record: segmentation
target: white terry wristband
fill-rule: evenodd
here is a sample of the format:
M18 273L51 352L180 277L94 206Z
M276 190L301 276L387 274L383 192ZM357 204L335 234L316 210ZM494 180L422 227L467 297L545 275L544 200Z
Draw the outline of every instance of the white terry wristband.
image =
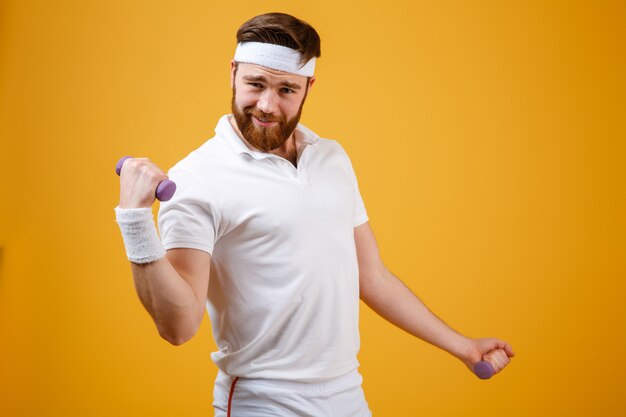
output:
M165 256L166 253L158 235L154 222L151 208L132 208L126 209L115 206L116 220L122 233L128 259L133 263L142 264L153 262Z

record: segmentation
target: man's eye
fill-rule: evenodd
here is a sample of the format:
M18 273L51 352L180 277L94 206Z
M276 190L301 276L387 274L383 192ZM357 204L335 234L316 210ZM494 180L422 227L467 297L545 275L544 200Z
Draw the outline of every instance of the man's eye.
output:
M295 93L295 91L289 88L284 87L283 89L282 87L282 91L285 93L290 94Z
M247 84L255 88L262 88L263 86L261 84L257 83L249 83Z

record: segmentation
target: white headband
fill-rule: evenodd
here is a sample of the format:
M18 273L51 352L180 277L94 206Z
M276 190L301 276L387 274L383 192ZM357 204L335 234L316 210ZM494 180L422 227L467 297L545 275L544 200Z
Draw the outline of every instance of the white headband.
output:
M299 62L301 56L299 52L291 48L273 44L256 42L239 43L236 49L234 60L238 62L255 64L282 71L309 77L313 76L315 67L315 57L311 58L303 67Z

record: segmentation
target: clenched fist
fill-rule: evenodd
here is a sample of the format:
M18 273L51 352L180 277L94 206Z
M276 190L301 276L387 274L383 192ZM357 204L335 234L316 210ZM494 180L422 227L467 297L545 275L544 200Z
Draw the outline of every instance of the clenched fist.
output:
M169 181L167 175L157 166L147 158L137 158L125 157L118 164L120 166L120 197L119 208L136 208L151 207L157 197L162 201L168 200L175 190L175 186L173 182ZM163 195L163 186L168 187L174 187L168 195Z

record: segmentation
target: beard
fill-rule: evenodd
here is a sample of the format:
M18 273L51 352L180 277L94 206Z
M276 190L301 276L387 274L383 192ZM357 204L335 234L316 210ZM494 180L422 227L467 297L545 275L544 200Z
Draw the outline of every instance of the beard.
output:
M233 89L231 105L231 109L238 127L246 141L254 147L264 152L268 152L277 148L283 145L287 139L291 136L298 124L301 116L303 105L306 98L306 94L302 101L297 114L290 119L286 120L284 116L277 117L270 114L265 113L254 106L250 106L240 110L236 104L236 88ZM277 125L268 127L258 126L252 119L253 116L265 121L277 122Z

